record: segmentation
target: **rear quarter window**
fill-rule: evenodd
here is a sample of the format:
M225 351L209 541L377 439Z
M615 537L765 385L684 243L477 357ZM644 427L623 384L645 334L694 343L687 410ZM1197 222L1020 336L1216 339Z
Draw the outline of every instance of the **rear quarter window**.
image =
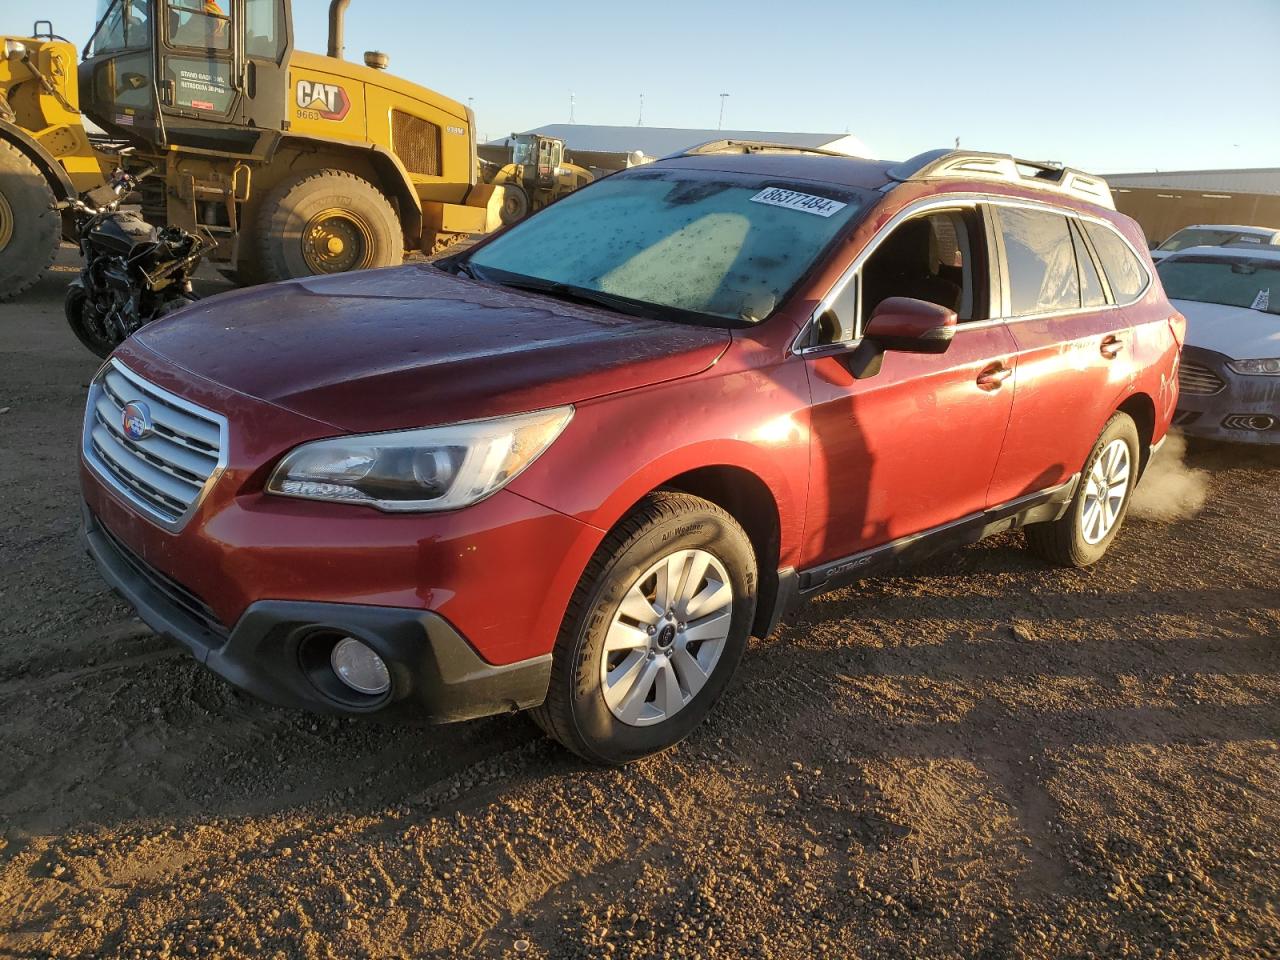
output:
M1127 243L1111 228L1095 222L1084 222L1084 227L1097 253L1117 304L1122 305L1134 302L1144 291L1149 281L1147 271Z

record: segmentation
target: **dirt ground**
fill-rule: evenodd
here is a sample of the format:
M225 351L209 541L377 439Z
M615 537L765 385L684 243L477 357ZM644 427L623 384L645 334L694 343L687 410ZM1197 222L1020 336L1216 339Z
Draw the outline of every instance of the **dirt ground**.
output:
M147 629L101 583L76 541L76 448L84 392L97 364L67 333L59 303L74 262L67 256L33 294L0 310L0 957L730 957L1280 957L1280 456L1223 448L1192 451L1192 465L1210 471L1203 510L1172 522L1131 519L1108 559L1087 573L1049 569L1029 556L1014 533L932 562L909 579L877 580L810 602L751 653L712 720L677 750L616 772L589 768L541 738L527 718L507 717L448 727L339 722L266 706L239 694Z

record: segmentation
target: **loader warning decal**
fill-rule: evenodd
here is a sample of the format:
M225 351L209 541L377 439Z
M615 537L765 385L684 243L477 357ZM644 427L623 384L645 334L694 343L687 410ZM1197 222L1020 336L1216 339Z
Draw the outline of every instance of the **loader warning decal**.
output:
M351 102L347 93L341 86L302 79L298 81L296 89L296 100L300 118L339 121L345 119L351 108Z

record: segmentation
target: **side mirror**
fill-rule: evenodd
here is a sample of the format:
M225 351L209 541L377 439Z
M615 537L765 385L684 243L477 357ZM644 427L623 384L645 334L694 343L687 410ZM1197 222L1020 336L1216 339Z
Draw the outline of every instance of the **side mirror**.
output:
M957 319L955 311L934 303L906 297L892 297L883 301L875 308L864 332L864 338L873 341L882 349L916 353L939 354L947 350L955 334Z

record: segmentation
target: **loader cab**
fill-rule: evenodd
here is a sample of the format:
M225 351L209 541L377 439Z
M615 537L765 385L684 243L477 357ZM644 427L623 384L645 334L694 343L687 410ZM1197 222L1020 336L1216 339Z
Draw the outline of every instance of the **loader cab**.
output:
M550 189L556 185L558 175L564 161L564 143L561 139L530 134L516 134L513 139L513 162L522 165L524 186L529 190Z
M151 149L174 145L235 153L252 151L261 131L279 131L287 127L288 61L293 48L289 0L98 0L96 29L86 49L80 71L81 102L86 114L110 133Z

